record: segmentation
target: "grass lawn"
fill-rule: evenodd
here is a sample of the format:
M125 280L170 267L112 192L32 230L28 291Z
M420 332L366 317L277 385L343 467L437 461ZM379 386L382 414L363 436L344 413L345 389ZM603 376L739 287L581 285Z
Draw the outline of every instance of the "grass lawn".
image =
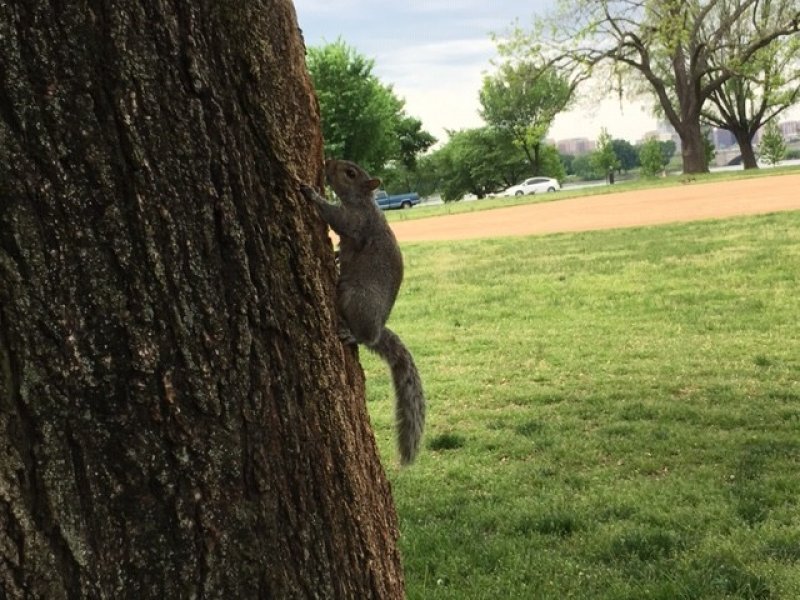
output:
M384 212L389 222L426 218L468 212L472 212L504 207L561 200L569 198L598 195L681 185L687 182L691 184L710 182L757 178L785 174L794 174L800 172L800 167L789 166L766 169L730 171L691 176L691 180L681 175L671 175L665 178L637 179L620 182L614 185L604 185L581 188L575 190L567 189L555 193L503 198L493 198L464 202L453 202L440 205L420 205L410 210L388 210Z
M370 414L392 482L400 520L409 599L643 599L800 598L800 212L773 215L669 226L523 238L404 245L408 274L390 323L412 349L426 385L429 413L424 449L415 466L399 470L393 442L392 407L387 368L363 350Z

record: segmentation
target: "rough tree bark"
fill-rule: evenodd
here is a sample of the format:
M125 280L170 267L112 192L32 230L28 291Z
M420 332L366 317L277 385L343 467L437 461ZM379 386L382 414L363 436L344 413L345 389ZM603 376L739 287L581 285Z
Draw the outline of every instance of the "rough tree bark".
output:
M705 151L705 146L704 137L699 120L699 111L696 116L687 117L681 122L676 121L672 123L681 141L681 150L683 170L684 174L692 174L705 173L709 171L708 162Z
M0 596L6 598L390 598L404 595L391 493L378 458L363 399L363 377L355 355L337 341L332 301L333 258L322 224L297 191L298 180L319 181L322 149L316 106L305 69L303 46L290 0L213 1L164 3L158 0L57 3L31 0L0 4L0 524Z
M736 127L728 129L733 133L741 153L741 159L743 167L745 170L758 168L757 159L753 145L753 140L757 131L752 131L747 127Z

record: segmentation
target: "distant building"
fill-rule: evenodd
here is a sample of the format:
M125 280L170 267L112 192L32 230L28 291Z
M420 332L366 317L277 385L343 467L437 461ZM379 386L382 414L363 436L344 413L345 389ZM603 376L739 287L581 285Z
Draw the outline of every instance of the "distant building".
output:
M660 136L664 137L663 141L670 139L677 134L674 128L668 120L662 120L658 122L657 130Z
M782 133L784 138L788 141L800 139L800 121L786 121L779 124L778 126Z
M558 151L562 154L576 156L584 155L593 152L596 147L595 142L585 137L580 137L578 138L572 138L564 140L559 140L556 144Z
M638 143L643 143L649 140L654 139L659 140L659 132L656 130L652 130L644 133Z
M681 150L681 143L680 138L675 130L668 121L660 121L657 129L645 133L639 143L652 139L656 139L660 141L673 141L676 145L677 152Z
M710 139L716 149L722 149L738 145L735 137L729 130L717 128L711 129Z

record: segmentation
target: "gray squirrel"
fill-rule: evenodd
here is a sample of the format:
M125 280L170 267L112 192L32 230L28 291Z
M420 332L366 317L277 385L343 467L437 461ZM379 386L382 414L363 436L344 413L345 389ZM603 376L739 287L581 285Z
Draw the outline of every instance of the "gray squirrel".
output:
M314 202L323 218L340 237L339 270L336 305L341 322L340 336L346 343L361 343L380 356L390 367L395 394L395 414L398 446L402 465L412 463L418 452L425 419L425 400L420 377L412 356L398 336L385 326L403 278L403 259L395 237L372 195L381 183L352 161L327 160L325 164L326 180L341 201L340 205L329 203L310 186L302 184L301 191L307 199Z

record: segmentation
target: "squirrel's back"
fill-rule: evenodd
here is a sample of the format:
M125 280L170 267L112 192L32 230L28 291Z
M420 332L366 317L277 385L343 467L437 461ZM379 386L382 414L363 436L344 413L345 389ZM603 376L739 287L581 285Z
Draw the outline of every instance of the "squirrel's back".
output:
M395 395L397 434L401 460L405 465L413 461L419 448L425 417L425 399L420 377L412 356L399 337L385 326L403 278L403 260L397 241L373 195L380 183L355 163L338 160L327 160L325 166L326 178L341 202L340 206L329 204L308 186L303 188L304 194L317 204L323 216L340 237L339 276L337 287L337 306L343 327L340 333L344 338L365 345L384 359L390 367Z

